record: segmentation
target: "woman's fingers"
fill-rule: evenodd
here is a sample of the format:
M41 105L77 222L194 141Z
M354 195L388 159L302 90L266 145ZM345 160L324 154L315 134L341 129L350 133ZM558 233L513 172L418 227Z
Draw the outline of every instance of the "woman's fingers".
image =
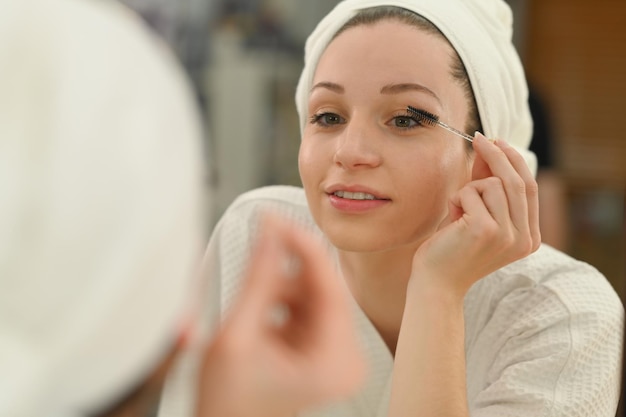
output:
M501 180L507 197L510 218L513 225L517 230L521 237L528 236L529 248L535 249L538 245L535 241L538 230L538 221L536 187L536 182L522 158L516 151L503 141L497 144L491 143L482 135L477 134L474 142L474 146L477 153L477 159L484 161L493 175Z
M510 213L510 217L515 227L523 233L529 230L527 201L525 193L525 183L519 174L515 169L509 160L508 156L504 153L500 147L490 142L482 134L477 134L474 143L474 147L478 155L489 167L493 176L500 178L504 187L509 203Z
M361 380L364 366L358 347L347 290L330 259L329 253L318 240L307 232L274 216L266 215L262 222L261 230L244 281L242 291L223 327L228 332L231 342L245 343L259 355L261 351L268 354L267 358L257 358L267 365L274 360L275 380L281 380L285 387L299 392L304 397L320 400L339 397L353 391ZM290 375L280 375L280 368L291 369Z
M286 297L285 284L287 280L287 270L285 266L287 261L287 253L282 243L279 233L275 228L267 225L267 220L261 227L260 233L253 248L242 286L241 292L231 311L229 318L229 324L235 325L241 333L254 334L269 325L273 306L282 304Z
M511 221L509 215L510 211L506 193L501 180L495 176L473 181L466 185L453 199L453 203L457 204L462 210L466 214L474 217L482 215L491 217L496 223L502 227L508 227ZM481 199L476 201L474 194Z
M499 141L495 143L500 147L522 179L525 185L525 193L527 201L529 227L533 243L533 251L537 249L541 242L541 235L539 225L539 213L538 190L538 185L535 178L526 163L522 155L504 141Z

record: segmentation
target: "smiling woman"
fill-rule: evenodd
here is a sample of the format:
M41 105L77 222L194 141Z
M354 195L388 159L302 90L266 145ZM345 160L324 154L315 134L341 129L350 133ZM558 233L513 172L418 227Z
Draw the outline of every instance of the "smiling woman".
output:
M356 26L343 32L332 41L321 58L315 72L313 89L308 100L308 118L312 121L304 127L299 160L300 173L312 215L322 230L336 246L346 250L379 250L404 247L413 252L447 218L447 197L471 179L471 158L467 158L465 142L452 137L441 140L439 130L421 124L406 111L407 104L446 116L450 123L464 126L468 117L468 104L461 86L453 82L449 69L454 51L444 39L405 24L399 24L396 18ZM366 192L375 196L385 196L384 204L362 203L332 195L336 191ZM429 56L429 65L424 65L423 56ZM416 46L407 54L407 44ZM345 216L352 212L359 212L360 216ZM362 238L357 240L351 237L357 234Z
M360 392L348 401L333 403L322 409L302 410L302 415L331 417L390 416L609 416L615 413L618 397L623 308L611 286L596 269L540 243L535 158L527 149L532 130L524 73L511 41L512 17L507 5L499 0L346 0L321 21L307 41L304 68L296 93L302 137L298 161L303 188L273 186L246 193L233 203L216 228L205 258L211 275L219 279L221 292L213 295L225 312L239 286L239 277L256 233L258 214L268 210L276 211L317 232L327 246L354 301L355 321L369 365L369 378ZM438 120L473 137L472 143L417 116L420 111L435 115Z

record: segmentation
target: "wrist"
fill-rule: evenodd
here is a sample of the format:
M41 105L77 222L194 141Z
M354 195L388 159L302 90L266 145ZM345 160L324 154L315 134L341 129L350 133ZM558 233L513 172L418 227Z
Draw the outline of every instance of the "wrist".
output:
M407 287L406 302L409 303L414 301L420 304L425 305L448 307L462 306L467 290L457 284L459 280L454 277L442 276L435 274L422 273L416 276L412 276L409 281Z

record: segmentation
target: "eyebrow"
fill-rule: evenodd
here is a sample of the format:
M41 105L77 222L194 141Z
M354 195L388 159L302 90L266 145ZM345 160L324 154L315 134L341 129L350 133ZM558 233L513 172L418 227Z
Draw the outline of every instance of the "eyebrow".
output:
M319 88L324 88L342 95L345 91L344 87L338 84L331 82L319 82L312 87L310 91L311 92Z
M422 85L414 83L401 83L397 84L392 84L386 85L381 88L380 93L385 95L398 94L410 91L416 91L424 93L431 96L441 103L439 97L430 89ZM310 93L319 88L324 88L336 93L341 94L345 93L345 88L337 83L325 81L316 84L311 88Z
M426 87L422 85L413 83L401 83L399 84L390 84L382 87L380 91L381 94L396 94L403 93L409 91L416 91L425 93L431 96L441 103L439 98L433 91Z

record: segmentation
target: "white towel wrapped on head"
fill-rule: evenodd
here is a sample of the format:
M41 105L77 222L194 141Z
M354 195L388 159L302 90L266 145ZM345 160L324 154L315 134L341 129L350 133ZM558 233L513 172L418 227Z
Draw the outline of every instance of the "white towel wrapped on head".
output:
M201 199L202 176L201 129L190 89L175 61L133 16L116 3L87 0L0 0L0 189L0 417L38 416L69 417L90 415L120 398L148 375L171 348L189 304L193 271L203 248Z
M301 129L306 125L308 98L317 65L322 54L337 31L360 10L378 6L396 6L415 12L433 23L448 39L459 55L467 70L476 100L484 133L487 137L506 140L523 155L532 172L536 173L536 159L534 154L528 150L532 134L532 120L528 105L528 88L521 62L512 42L512 14L508 5L502 0L345 0L337 5L319 24L307 40L305 50L305 65L296 92L296 103L300 118Z

